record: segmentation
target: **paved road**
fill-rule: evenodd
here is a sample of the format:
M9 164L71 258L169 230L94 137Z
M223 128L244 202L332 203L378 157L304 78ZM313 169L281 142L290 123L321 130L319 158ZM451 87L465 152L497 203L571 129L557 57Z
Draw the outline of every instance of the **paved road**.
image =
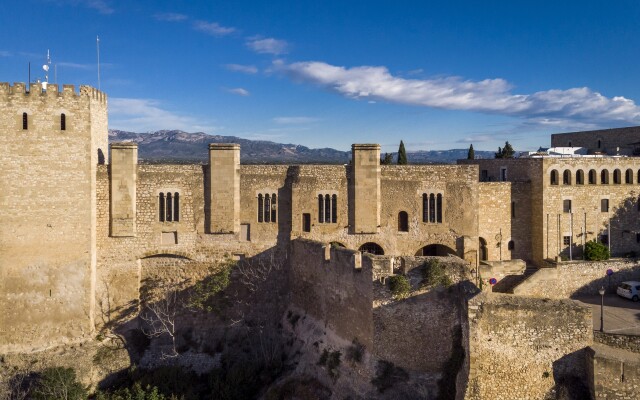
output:
M632 335L640 335L640 302L635 303L630 300L620 297L615 294L606 294L604 297L604 332ZM585 304L592 306L593 326L595 330L600 329L600 320L601 296L596 295L592 296L581 296L573 299Z

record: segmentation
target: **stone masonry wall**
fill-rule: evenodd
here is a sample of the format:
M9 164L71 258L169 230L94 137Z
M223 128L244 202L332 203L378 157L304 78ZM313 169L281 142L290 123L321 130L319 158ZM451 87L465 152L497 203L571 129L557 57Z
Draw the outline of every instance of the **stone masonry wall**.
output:
M542 399L553 389L554 383L573 377L579 379L586 387L588 371L585 347L592 345L592 320L590 308L580 306L569 300L547 300L500 294L482 293L468 302L470 368L466 399L512 399L519 398Z
M618 284L623 281L634 280L640 280L640 265L637 261L629 260L610 260L612 261L560 263L554 268L541 268L513 290L515 294L557 299L568 298L577 295L590 295L597 294L599 289L604 286L610 293L614 293ZM609 268L615 273L609 277L605 274Z
M327 327L346 340L350 341L356 338L370 350L373 346L373 322L372 307L373 301L371 260L367 257L350 250L328 247L324 244L303 239L296 239L291 242L290 275L292 304L308 313L318 320L326 322Z
M640 387L640 357L636 354L632 354L621 350L604 348L600 346L595 346L595 352L593 359L593 387L596 400L605 399L628 400L633 400L638 398L638 391Z
M634 149L633 143L637 143L640 132L640 127L628 127L624 128L619 128L579 132L560 133L551 135L551 147L583 147L595 151L605 152L612 155L617 153L627 155L631 155ZM600 148L598 148L598 140L600 140ZM617 150L618 146L620 149L619 153Z

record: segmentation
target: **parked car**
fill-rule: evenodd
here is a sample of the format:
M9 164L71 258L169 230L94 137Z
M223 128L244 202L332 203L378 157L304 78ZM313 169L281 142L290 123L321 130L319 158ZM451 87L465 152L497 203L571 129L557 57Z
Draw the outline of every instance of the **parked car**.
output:
M640 298L640 282L636 281L627 281L620 284L617 289L617 294L622 297L628 298L635 302L637 302Z

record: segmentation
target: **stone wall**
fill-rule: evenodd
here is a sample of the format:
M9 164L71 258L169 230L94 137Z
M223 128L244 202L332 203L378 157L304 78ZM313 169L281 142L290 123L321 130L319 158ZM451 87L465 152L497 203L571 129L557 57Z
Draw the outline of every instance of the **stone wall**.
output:
M618 154L631 155L635 147L631 143L637 143L640 132L640 127L627 127L623 128L618 128L599 130L579 132L559 133L551 135L551 147L583 147L595 152L597 151L613 155ZM600 140L600 146L597 145Z
M584 349L592 344L592 322L591 309L576 304L569 300L547 300L500 294L482 293L468 302L470 368L466 399L503 399L522 398L525 392L530 399L541 399L551 392L556 382L565 381L570 378L577 379L587 387L587 356Z
M61 90L52 83L45 92L40 84L32 84L28 93L24 84L0 84L0 195L0 311L0 352L42 348L91 336L93 324L93 293L95 281L96 220L96 166L98 162L98 149L106 143L106 95L92 88L81 86L79 94L71 85L65 85ZM61 114L65 114L65 130L61 125Z
M296 239L291 242L290 274L292 304L308 313L316 319L325 322L328 328L346 340L356 339L370 350L373 346L373 319L372 308L373 300L371 259L354 251L330 246L304 239Z
M636 353L640 353L640 336L631 335L627 335L608 333L598 331L594 331L594 342L600 343L608 346L616 348L630 351Z
M514 293L523 295L557 299L569 298L578 295L592 295L597 294L599 289L604 286L610 293L614 293L618 284L624 281L640 279L640 263L633 260L612 260L599 262L582 262L558 263L554 268L541 268L514 289ZM610 277L605 274L609 268L614 272Z
M602 346L595 345L593 357L593 380L592 385L596 400L603 399L629 400L638 399L638 391L640 387L640 357L636 354L631 354L625 351L607 348Z

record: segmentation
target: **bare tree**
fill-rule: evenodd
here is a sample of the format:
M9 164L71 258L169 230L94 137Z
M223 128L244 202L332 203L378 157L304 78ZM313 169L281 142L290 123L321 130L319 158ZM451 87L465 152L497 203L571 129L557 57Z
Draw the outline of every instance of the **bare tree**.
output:
M25 371L16 368L12 373L7 368L0 376L0 400L22 400L27 399L28 395L29 395L31 383L29 379L29 373Z
M149 299L146 303L140 317L145 324L142 330L145 335L150 338L156 338L165 335L169 335L171 342L171 349L170 353L162 352L162 358L175 357L179 355L176 349L176 319L178 308L178 290L174 287L166 287L166 289L160 298L156 300Z
M273 271L277 271L282 268L286 261L286 256L280 259L276 259L275 255L272 254L270 257L256 257L249 261L245 261L238 263L236 270L240 275L240 282L247 287L249 291L253 292L257 291L261 284L265 282Z

